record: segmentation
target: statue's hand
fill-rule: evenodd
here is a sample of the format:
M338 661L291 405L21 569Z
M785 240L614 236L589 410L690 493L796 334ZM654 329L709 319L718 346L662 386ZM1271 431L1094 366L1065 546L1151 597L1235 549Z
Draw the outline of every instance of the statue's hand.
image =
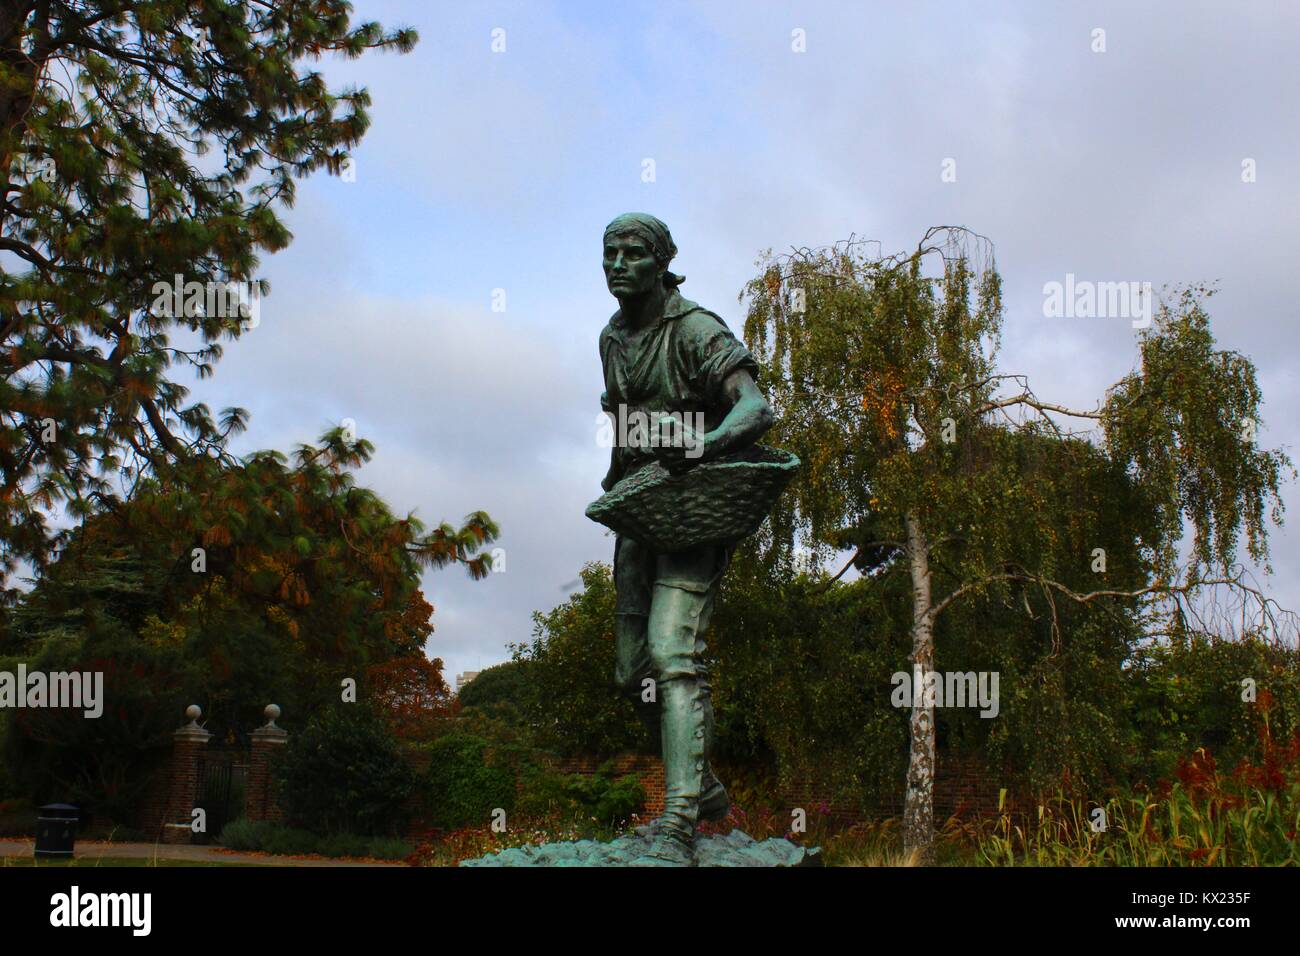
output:
M707 459L708 451L707 435L668 415L658 423L659 442L656 447L650 449L652 455L674 474L682 474Z

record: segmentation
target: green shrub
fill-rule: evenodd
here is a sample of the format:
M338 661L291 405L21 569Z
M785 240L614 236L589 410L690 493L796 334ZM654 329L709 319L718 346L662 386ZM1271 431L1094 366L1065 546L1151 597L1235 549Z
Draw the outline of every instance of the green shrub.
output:
M528 729L531 744L547 751L563 755L608 755L650 747L650 742L628 695L617 692L613 682L614 642L613 622L615 593L611 569L606 565L591 562L580 571L583 589L549 612L533 614L533 640L511 646L517 669L508 675L515 684L516 716Z
M594 820L604 827L614 828L625 822L645 801L644 789L635 774L612 779L612 762L606 762L593 775L561 774L545 767L526 767L520 775L521 785L516 811L527 816L560 821Z
M521 769L515 808L517 813L531 819L559 820L575 815L577 808L570 787L571 781L570 776L559 773L549 767L530 764Z
M486 739L461 733L452 733L432 742L428 747L430 763L424 779L423 797L429 821L436 826L448 829L487 823L494 809L513 810L516 796L516 778L514 769L503 761L493 760Z
M227 848L240 851L259 851L263 849L275 825L268 821L252 821L241 818L227 824L222 830L218 838L218 843Z
M591 776L571 775L567 780L567 790L582 812L602 825L614 827L624 822L645 802L645 792L636 775L627 775L617 779L611 779L612 764L606 763Z
M1262 734L1266 725L1272 738L1285 740L1300 732L1300 651L1253 635L1230 641L1199 635L1156 643L1137 654L1130 669L1132 686L1127 706L1136 741L1132 749L1136 781L1146 781L1173 776L1182 756L1203 747L1212 752L1222 765L1232 767L1241 760L1259 760L1264 752ZM1244 700L1242 679L1250 678L1258 684L1256 700Z
M274 827L270 832L261 850L278 855L309 855L319 852L322 838L304 829L292 827Z
M403 859L411 854L412 848L402 840L386 837L367 837L350 833L339 833L321 836L299 828L286 827L269 821L252 821L240 819L229 823L222 831L218 841L221 845L233 850L265 852L282 855L304 855L317 854L328 857L367 857L379 859Z
M644 805L646 794L638 778L634 775L628 775L605 783L602 790L596 795L594 814L600 822L615 826L625 823L631 815Z
M287 823L323 834L352 833L369 836L390 835L401 831L405 822L405 804L415 789L416 775L404 760L396 742L382 722L359 705L340 705L314 718L301 733L290 736L280 768L280 785Z
M395 860L405 859L413 853L413 848L404 841L392 838L378 837L369 841L367 856L378 859Z

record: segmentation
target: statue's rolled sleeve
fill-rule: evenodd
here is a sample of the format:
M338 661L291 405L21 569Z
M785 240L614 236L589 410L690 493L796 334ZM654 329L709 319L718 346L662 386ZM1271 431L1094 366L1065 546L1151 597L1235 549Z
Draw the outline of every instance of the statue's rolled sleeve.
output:
M688 339L691 345L690 365L693 369L692 385L707 403L714 404L721 400L723 393L723 385L734 372L743 368L756 378L759 366L749 351L723 324L701 315Z

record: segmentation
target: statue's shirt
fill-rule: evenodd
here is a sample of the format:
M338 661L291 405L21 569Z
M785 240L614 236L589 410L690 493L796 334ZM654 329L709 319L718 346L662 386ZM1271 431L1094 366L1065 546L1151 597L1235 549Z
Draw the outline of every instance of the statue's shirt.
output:
M716 428L729 409L721 386L736 369L746 369L755 377L759 369L754 358L717 315L682 297L674 288L665 303L664 314L632 344L620 312L614 313L598 340L606 388L601 408L616 415L633 413L694 415L703 412L706 431ZM620 447L616 442L611 459L611 466L603 485L607 489L649 458L642 449Z

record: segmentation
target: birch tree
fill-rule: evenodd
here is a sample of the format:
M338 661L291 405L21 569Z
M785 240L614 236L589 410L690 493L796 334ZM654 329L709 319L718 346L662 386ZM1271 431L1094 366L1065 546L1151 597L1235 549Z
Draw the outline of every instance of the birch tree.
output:
M772 517L770 542L777 558L804 547L820 568L851 546L852 556L832 581L854 566L867 574L907 573L912 593L911 662L914 680L903 830L905 848L924 862L933 861L936 752L934 686L943 612L958 602L982 597L1051 616L1053 641L1063 640L1061 605L1092 607L1176 622L1229 602L1263 629L1287 626L1275 606L1238 564L1238 547L1267 570L1267 526L1282 520L1279 486L1291 464L1283 453L1258 447L1262 398L1250 359L1216 347L1205 308L1212 289L1185 289L1155 309L1154 323L1138 335L1136 367L1092 408L1073 408L1040 398L1024 375L997 365L1003 317L1000 277L989 241L963 228L936 227L909 253L882 257L871 244L851 239L835 246L760 257L758 273L741 295L749 303L744 337L764 367L765 387L780 419L769 440L800 455L805 469ZM1054 467L1030 466L1019 449L1054 447ZM1095 577L1095 587L1079 587L1082 570Z

